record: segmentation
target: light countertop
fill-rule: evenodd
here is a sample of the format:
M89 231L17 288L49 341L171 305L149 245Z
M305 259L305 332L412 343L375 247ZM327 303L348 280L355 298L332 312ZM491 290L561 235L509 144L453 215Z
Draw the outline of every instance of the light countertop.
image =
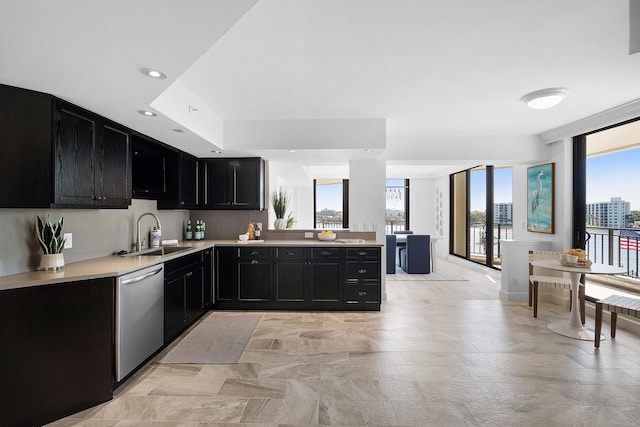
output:
M218 240L186 241L180 242L178 246L186 246L193 249L159 256L123 256L113 255L76 262L66 264L62 269L53 271L32 271L0 277L0 291L35 286L99 278L120 276L128 273L202 250L216 246L249 246L253 245L270 246L340 247L379 247L384 245L374 241L364 241L357 239L345 239L353 241L348 242L330 241L321 241L314 239L305 239L303 240L275 240L239 242L235 240Z

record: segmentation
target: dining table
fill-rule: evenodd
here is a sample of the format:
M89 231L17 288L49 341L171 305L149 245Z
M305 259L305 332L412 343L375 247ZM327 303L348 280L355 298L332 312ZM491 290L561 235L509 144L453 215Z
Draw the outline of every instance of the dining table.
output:
M533 266L568 273L571 280L572 309L570 315L569 322L563 322L551 323L546 327L551 331L564 336L580 340L591 341L595 341L595 332L587 329L583 326L579 314L579 310L574 308L579 307L578 296L579 292L580 278L582 274L596 274L609 275L620 274L626 272L624 268L611 265L597 263L593 263L588 267L570 264L556 260L538 260L530 262ZM602 335L600 339L605 339Z

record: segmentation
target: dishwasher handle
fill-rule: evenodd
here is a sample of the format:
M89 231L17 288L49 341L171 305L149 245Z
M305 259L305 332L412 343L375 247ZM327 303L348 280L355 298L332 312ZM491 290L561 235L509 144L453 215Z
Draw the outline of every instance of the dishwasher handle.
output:
M147 273L134 277L125 279L120 282L123 285L127 285L136 283L145 279L149 277L151 277L159 273L163 270L163 266L161 265L156 269Z

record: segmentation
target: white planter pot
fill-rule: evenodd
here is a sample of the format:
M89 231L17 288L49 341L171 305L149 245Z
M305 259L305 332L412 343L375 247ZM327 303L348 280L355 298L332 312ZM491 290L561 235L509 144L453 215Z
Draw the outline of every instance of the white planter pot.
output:
M277 229L285 229L286 227L286 219L282 218L279 218L275 220L274 224L274 228Z
M59 253L57 254L42 254L40 262L38 269L45 270L56 270L63 267L65 265L63 253Z

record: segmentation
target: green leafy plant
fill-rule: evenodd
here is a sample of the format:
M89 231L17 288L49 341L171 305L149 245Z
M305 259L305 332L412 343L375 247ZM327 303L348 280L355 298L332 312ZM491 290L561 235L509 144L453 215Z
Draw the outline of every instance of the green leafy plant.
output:
M39 216L36 216L37 219L36 224L36 236L44 254L55 254L62 253L64 247L65 239L62 233L63 223L63 219L62 215L57 223L52 223L48 214L47 216L47 221L43 221Z
M289 204L290 200L286 192L280 190L273 194L271 199L273 208L277 218L281 219L285 217L286 211Z
M293 228L294 221L294 217L293 217L291 212L290 212L286 220L286 228L289 229Z

